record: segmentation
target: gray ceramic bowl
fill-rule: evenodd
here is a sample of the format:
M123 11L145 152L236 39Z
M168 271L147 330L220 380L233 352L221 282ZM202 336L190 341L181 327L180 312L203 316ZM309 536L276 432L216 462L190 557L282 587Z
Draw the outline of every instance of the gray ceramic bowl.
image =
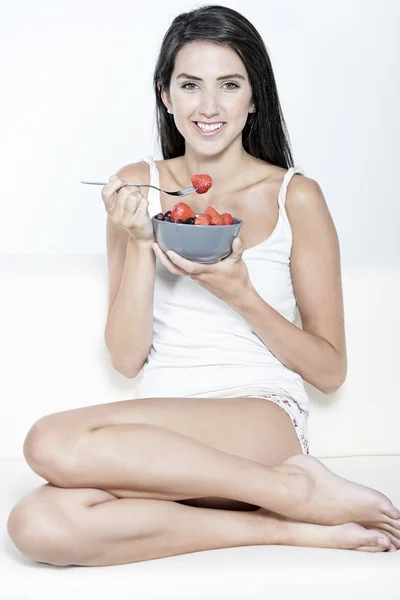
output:
M202 225L192 225L158 220L152 217L153 228L155 237L158 244L163 251L173 250L181 256L193 262L206 263L214 263L228 256L232 251L232 244L234 239L239 236L243 223L240 219L233 218L234 223L231 225L225 225L221 226L215 225L206 226Z

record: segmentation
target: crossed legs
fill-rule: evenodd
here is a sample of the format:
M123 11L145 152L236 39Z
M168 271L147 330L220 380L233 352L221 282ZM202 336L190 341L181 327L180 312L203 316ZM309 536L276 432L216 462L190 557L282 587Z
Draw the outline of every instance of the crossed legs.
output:
M17 547L34 560L56 564L105 565L125 563L208 549L242 545L277 544L329 547L375 551L400 548L400 513L383 494L340 478L327 469L314 457L301 455L298 441L289 418L281 408L268 401L247 398L207 399L154 398L112 403L72 410L43 417L32 427L25 441L24 452L29 465L50 483L35 490L16 505L9 516L8 531ZM219 509L211 508L213 502L221 505Z

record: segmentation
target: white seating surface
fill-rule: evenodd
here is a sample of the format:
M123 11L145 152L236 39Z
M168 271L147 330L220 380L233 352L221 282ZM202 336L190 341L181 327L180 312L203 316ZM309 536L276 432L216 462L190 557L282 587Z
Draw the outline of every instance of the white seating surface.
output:
M100 255L49 255L31 256L1 255L0 260L0 290L2 302L0 317L2 374L1 379L0 462L1 491L0 498L1 539L0 544L0 600L41 600L135 598L139 600L242 599L260 600L265 598L321 600L384 598L388 600L400 600L400 552L376 553L283 546L251 546L198 552L126 565L94 568L52 566L33 562L21 555L9 539L5 527L9 511L19 499L44 481L29 468L22 456L23 440L30 426L43 415L77 407L133 398L138 380L124 378L111 367L103 336L106 316L108 290L106 256ZM400 399L398 388L400 326L398 316L400 301L400 270L385 271L372 267L367 270L348 269L343 272L344 297L349 369L346 383L334 394L327 396L306 385L311 399L309 426L310 452L337 474L382 491L400 508Z

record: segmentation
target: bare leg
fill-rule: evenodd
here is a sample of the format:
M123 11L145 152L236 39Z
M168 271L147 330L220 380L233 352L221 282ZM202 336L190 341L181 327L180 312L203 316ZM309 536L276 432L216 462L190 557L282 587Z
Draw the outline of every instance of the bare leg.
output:
M68 454L65 450L68 444L59 442L60 428L53 434L51 428L47 428L47 436L55 435L59 441L50 445L53 459L49 460L49 446L41 436L34 445L27 437L25 456L33 469L55 485L74 488L99 488L124 498L148 498L174 500L212 496L226 497L256 505L296 520L317 524L332 525L354 522L380 528L383 523L394 528L400 538L400 513L385 495L364 486L350 482L332 473L314 457L297 455L276 466L266 466L217 449L164 427L136 423L100 427L73 438L69 429L64 433L71 439ZM70 457L68 467L60 468L61 462L66 455Z
M263 510L250 512L209 509L186 506L170 501L150 499L117 499L109 493L98 489L63 489L46 484L22 499L14 508L9 517L8 524L9 535L22 553L36 561L60 565L73 565L94 566L123 564L212 549L253 545L286 545L349 549L373 552L383 551L390 546L389 536L379 531L366 529L354 523L332 526L315 525L291 521Z

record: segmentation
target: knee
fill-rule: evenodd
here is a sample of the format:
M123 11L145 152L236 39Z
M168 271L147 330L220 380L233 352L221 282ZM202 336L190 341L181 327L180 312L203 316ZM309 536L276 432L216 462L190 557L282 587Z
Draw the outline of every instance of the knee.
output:
M23 449L23 453L26 460L32 470L52 484L61 487L68 487L70 481L72 482L73 469L76 442L73 436L69 435L62 423L62 418L57 414L51 414L40 419L30 428L24 442Z
M74 550L77 542L73 529L62 516L48 506L38 496L42 496L46 490L36 490L33 499L29 496L20 501L12 510L7 520L7 530L11 539L20 552L32 560L60 566L75 564L74 559Z

